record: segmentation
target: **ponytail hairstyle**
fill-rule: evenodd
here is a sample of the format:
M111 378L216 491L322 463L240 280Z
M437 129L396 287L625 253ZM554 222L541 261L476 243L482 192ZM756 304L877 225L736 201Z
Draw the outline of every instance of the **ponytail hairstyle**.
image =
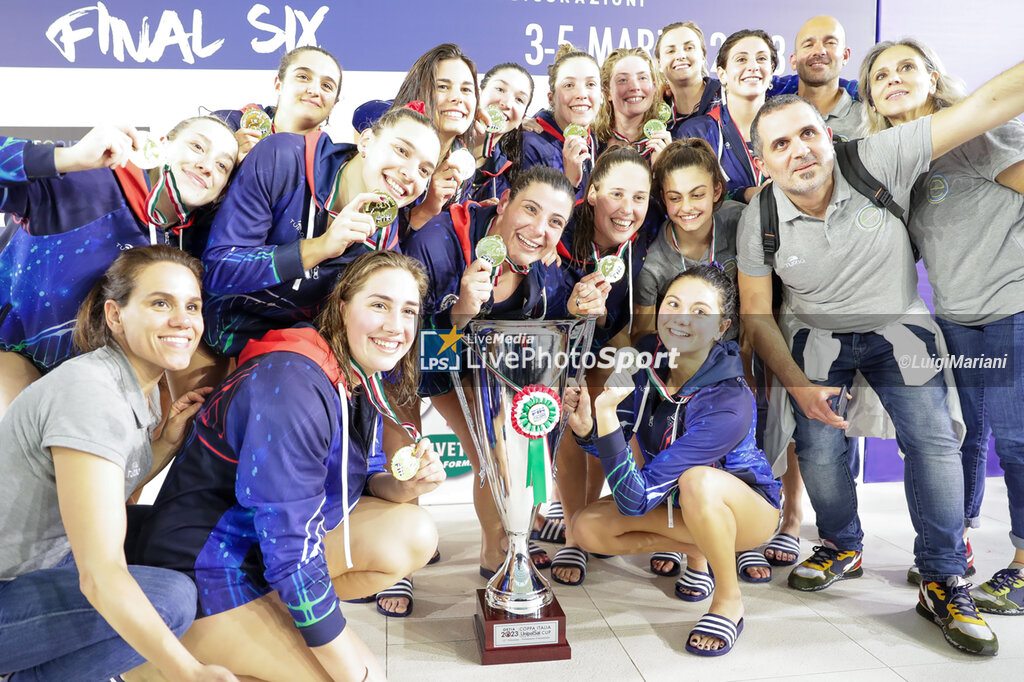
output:
M652 99L650 106L645 115L644 121L657 118L657 109L659 104L663 102L662 94L663 90L660 72L645 49L638 47L632 48L619 48L611 52L605 59L600 69L602 100L592 127L598 140L606 143L612 136L615 120L615 110L610 100L611 92L611 79L614 68L618 62L627 57L635 56L641 58L647 66L651 77Z
M721 190L719 197L713 204L713 210L717 211L725 201L726 180L716 155L708 142L701 138L682 138L668 144L655 163L653 169L654 182L653 187L663 204L667 204L664 197L664 189L667 178L676 170L692 167L697 167L709 174L712 181L712 191Z
M460 47L453 43L444 43L433 48L422 55L409 70L395 97L392 109L400 108L414 101L424 102L426 116L436 124L436 108L437 100L435 89L437 66L442 61L457 59L463 61L469 69L476 99L476 107L479 108L479 89L476 84L478 77L475 63L463 53ZM476 109L469 113L471 121L467 131L456 138L469 149L473 149L475 141L475 127ZM442 158L448 150L442 149Z
M514 183L521 169L522 161L523 135L522 124L514 129L503 134L498 144L499 149L512 164L506 174L510 185ZM480 84L481 91L485 88L492 77L504 70L514 70L524 75L530 84L530 99L527 103L527 109L532 102L534 91L534 80L527 70L520 64L512 62L506 62L496 65L487 71Z
M612 169L624 164L633 164L643 169L649 178L651 171L648 163L632 146L617 146L609 148L599 156L587 184L582 200L576 207L573 217L575 225L573 232L571 256L576 263L585 263L592 253L592 245L595 228L595 210L588 200L591 189L600 186Z
M203 267L200 261L181 250L167 245L154 245L131 248L120 253L92 288L79 308L73 333L73 343L82 352L89 352L116 342L106 321L105 304L110 299L121 307L125 306L136 288L137 281L143 270L152 265L165 262L181 265L191 271L200 285L203 277Z
M352 368L352 362L341 304L349 302L375 272L384 269L393 268L409 272L415 280L419 301L423 300L427 293L428 278L420 261L393 251L381 250L363 254L348 264L328 297L315 322L316 327L331 349L338 363L346 384L350 388L356 385L356 376ZM417 322L417 331L414 342L408 353L402 358L391 373L393 381L383 382L389 398L402 405L408 404L417 397L418 379L418 340L419 322Z
M873 66L878 57L887 49L898 46L905 46L915 51L921 59L928 74L937 74L935 92L931 94L929 100L933 112L946 108L965 98L963 83L959 79L948 74L938 56L928 45L914 38L904 38L900 40L880 42L872 47L865 56L860 68L858 90L861 100L867 105L865 109L868 121L868 133L873 134L892 127L890 121L875 110L871 91Z
M343 71L336 57L328 51L318 46L309 45L294 48L288 52L281 58L277 75L278 80L283 82L288 69L298 56L306 52L315 52L326 56L332 60L336 66L339 74L337 84L336 98L335 102L340 101Z

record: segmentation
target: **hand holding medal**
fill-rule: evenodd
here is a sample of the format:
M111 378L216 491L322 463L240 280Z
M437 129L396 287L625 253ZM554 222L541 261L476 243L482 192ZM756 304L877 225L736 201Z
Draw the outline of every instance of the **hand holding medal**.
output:
M659 118L646 121L643 126L643 130L646 140L646 149L651 153L651 162L655 161L660 152L671 142L671 136L664 121Z
M574 186L578 187L583 182L583 169L585 162L591 159L589 144L589 135L587 129L577 124L569 124L563 132L564 140L562 152L565 173Z
M498 106L494 105L489 105L482 110L487 122L485 131L493 134L503 132L508 121L508 119Z
M303 268L307 269L326 260L340 256L354 243L362 242L378 230L374 219L363 210L367 204L381 202L380 192L365 192L359 194L338 213L334 215L324 234L307 241L317 245L309 249L309 258L307 264L307 249L303 248Z
M412 482L412 484L427 484L431 490L441 483L447 477L439 456L433 448L428 438L421 438L413 445L405 446L401 448L392 456L390 468L395 479L401 482Z
M578 317L593 316L600 316L606 313L606 303L607 297L611 290L611 284L606 281L603 275L598 270L581 278L574 287L569 297L568 310L571 314Z
M140 133L142 140L136 143L136 147L129 154L129 160L140 169L147 170L158 167L163 165L165 154L165 144L163 138L159 138L152 134L153 133Z
M240 129L251 131L259 135L259 139L263 139L271 133L272 127L272 120L258 104L249 104L241 109L242 115L240 121Z
M450 313L453 324L458 328L462 328L479 313L483 305L490 299L493 289L493 272L505 260L507 249L500 235L491 235L480 240L475 248L475 260L467 266L460 281L458 299L452 307Z

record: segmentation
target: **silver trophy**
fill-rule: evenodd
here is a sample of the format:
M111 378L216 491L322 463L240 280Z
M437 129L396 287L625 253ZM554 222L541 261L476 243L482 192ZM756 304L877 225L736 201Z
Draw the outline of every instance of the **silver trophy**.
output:
M539 504L547 501L552 485L552 454L556 452L565 425L560 404L570 379L578 380L582 372L581 353L590 349L594 323L587 320L540 320L536 321L471 321L463 339L467 347L462 374L453 371L453 378L482 464L482 474L489 483L509 544L505 561L486 586L482 600L490 610L520 617L539 617L554 598L546 579L535 569L528 550L528 540ZM495 639L518 639L517 647L550 643L551 631L534 627L511 635L503 631Z

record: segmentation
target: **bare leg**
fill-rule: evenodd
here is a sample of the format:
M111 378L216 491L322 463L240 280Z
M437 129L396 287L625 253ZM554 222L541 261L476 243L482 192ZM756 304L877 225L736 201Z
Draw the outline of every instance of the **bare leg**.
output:
M602 553L623 554L656 551L671 551L703 554L716 576L716 589L709 611L737 621L743 616L743 610L735 567L735 551L754 548L768 538L778 524L779 512L748 486L731 474L708 467L693 467L680 476L680 499L682 522L677 518L672 529L668 527L667 510L663 504L641 517L627 517L620 514L611 498L604 498L587 507L573 519L574 532L585 549ZM715 638L695 637L692 643L699 648L717 649L723 643Z
M295 680L328 681L332 679L306 645L275 591L228 611L198 619L182 638L183 644L202 662L224 665L237 675L270 682L291 682ZM363 497L350 516L350 538L354 568L346 569L342 526L327 533L324 544L328 563L339 598L348 599L371 594L390 585L425 564L436 545L436 529L428 513L415 505L397 504L370 497ZM338 637L349 669L347 679L360 681L368 671L370 680L384 680L384 670L349 625ZM133 671L133 680L162 680L149 663Z
M27 386L41 377L40 372L28 359L18 353L10 352L0 352L0 418L4 414L10 404Z
M781 478L783 493L782 523L779 531L798 538L803 515L802 502L804 487L795 450L795 444L791 442L787 449L787 469ZM776 558L782 561L793 561L799 558L791 553L785 552L777 552L767 548L764 555L769 559ZM751 570L752 575L762 571L767 575L767 570L763 568L755 568Z

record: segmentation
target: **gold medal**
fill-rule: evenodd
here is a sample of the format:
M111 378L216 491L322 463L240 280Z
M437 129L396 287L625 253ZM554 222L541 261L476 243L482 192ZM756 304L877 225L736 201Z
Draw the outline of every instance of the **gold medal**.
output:
M656 118L667 124L672 117L672 107L665 102L661 102L657 105L656 112Z
M164 146L160 140L149 133L145 133L145 137L138 150L134 149L129 152L129 159L134 165L143 170L148 170L163 165Z
M506 125L507 119L500 109L495 105L489 105L483 110L489 121L486 127L486 132L493 133L498 133L503 131Z
M242 108L242 116L240 120L240 126L242 129L251 130L259 133L261 140L271 133L272 126L272 122L270 118L258 105L251 104Z
M393 457L391 463L391 470L394 477L400 481L406 481L414 477L419 470L420 466L420 459L415 454L415 450L413 446L404 446L397 451Z
M657 133L667 130L667 127L663 121L656 119L652 119L645 122L643 126L644 137L651 138Z
M398 208L396 201L391 195L382 190L373 190L379 196L379 200L374 202L368 202L362 207L361 212L371 216L377 228L382 228L392 224L397 216Z
M626 270L625 264L620 256L610 255L601 258L597 264L597 269L604 277L607 282L614 284L622 278Z
M565 129L563 133L564 137L567 138L572 136L587 137L587 129L579 124L569 124Z
M492 235L482 238L477 244L475 250L475 254L478 259L482 259L491 264L492 268L502 263L505 259L507 255L507 249L502 239L499 235Z

